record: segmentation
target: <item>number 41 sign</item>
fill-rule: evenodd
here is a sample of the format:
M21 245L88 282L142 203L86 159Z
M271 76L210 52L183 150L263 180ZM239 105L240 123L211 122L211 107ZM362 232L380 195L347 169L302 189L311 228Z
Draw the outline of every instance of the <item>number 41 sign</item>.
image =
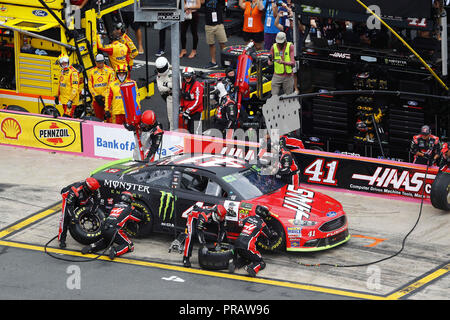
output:
M339 161L335 160L329 161L328 162L321 158L318 158L312 163L304 169L304 174L308 176L308 183L315 183L331 185L337 185L337 180L335 179L336 173L337 168Z

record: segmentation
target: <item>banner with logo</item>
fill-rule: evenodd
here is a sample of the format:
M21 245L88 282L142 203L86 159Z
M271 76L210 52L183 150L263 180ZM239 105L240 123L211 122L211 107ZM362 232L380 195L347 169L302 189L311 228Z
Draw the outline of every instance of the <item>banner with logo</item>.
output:
M20 146L69 152L82 153L81 125L81 121L57 119L50 117L40 116L22 113L17 113L2 111L0 113L0 144L6 144Z
M431 185L436 176L438 167L430 167L426 178L426 166L407 163L361 157L356 157L310 150L294 151L293 152L302 170L302 176L301 181L306 183L356 191L368 192L368 193L415 199L421 199L423 189L425 192L424 198L429 199L431 189Z

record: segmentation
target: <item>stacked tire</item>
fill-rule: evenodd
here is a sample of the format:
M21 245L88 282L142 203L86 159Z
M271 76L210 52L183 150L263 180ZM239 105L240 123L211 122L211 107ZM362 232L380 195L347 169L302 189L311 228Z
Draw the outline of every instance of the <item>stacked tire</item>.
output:
M450 211L450 173L448 172L440 171L437 175L431 187L430 198L432 204L435 208L447 211Z

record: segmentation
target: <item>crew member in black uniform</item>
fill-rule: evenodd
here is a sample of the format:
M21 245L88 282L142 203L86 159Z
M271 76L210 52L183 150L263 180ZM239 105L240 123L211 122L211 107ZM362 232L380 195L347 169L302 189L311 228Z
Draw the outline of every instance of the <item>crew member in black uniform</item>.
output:
M101 250L106 249L108 245L115 243L117 247L111 246L109 254L109 258L114 260L114 257L122 255L128 252L134 252L134 247L133 243L127 236L123 229L125 225L128 221L133 221L137 223L141 222L143 219L142 214L132 206L133 199L134 199L131 193L127 191L123 191L120 196L120 201L114 205L104 223L102 229L102 238L94 243L82 248L82 253L85 254L95 252Z
M60 248L65 248L66 244L67 230L76 208L82 206L92 205L92 210L96 210L96 206L100 203L101 197L98 190L100 186L98 181L94 178L90 177L84 181L76 182L67 186L61 190L62 202L62 213L59 226L58 239Z
M255 276L260 271L264 269L266 265L260 253L257 249L256 244L258 239L261 235L270 239L277 236L276 232L272 231L267 225L265 221L270 215L268 208L264 206L258 205L255 209L256 215L249 216L242 221L243 225L243 228L239 236L234 243L235 251L235 258L229 262L229 271L234 272L235 268L240 268L243 266L250 276Z
M209 224L214 223L218 223L218 235L217 242L220 243L224 241L226 235L225 226L225 218L227 210L222 205L206 206L200 205L202 206L195 205L191 212L188 214L186 226L185 237L183 261L183 265L186 267L191 267L190 259L193 247L193 238L196 233L198 237L200 244L204 245L206 242L204 232Z
M411 144L410 152L414 155L413 163L427 165L427 164L431 165L439 158L440 154L440 149L439 138L431 134L430 127L427 125L422 126L420 134L413 137Z
M300 182L300 169L294 157L286 145L286 137L282 136L280 139L280 148L279 169L277 174L285 183L294 185L297 188Z

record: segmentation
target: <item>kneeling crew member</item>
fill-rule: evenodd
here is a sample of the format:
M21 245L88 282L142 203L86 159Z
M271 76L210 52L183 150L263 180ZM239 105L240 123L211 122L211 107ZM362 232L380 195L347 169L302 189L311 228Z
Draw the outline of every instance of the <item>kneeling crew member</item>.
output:
M264 220L269 217L270 213L267 207L258 205L255 210L256 215L249 216L243 220L243 228L239 236L234 243L236 256L234 261L230 262L228 271L233 272L235 267L239 268L245 265L245 269L249 275L254 276L260 271L264 269L266 265L259 251L257 250L256 245L258 239L261 235L270 239L277 236L277 233L271 231Z
M226 209L221 205L217 205L210 207L201 205L201 207L195 205L191 212L188 214L185 235L186 236L184 248L183 264L186 268L191 266L190 259L193 247L193 238L195 233L197 233L200 244L206 244L204 233L209 223L217 223L219 228L217 242L220 243L224 240L226 234L225 227L225 223Z
M133 198L132 194L127 191L122 191L120 198L120 202L114 205L109 215L106 219L102 228L102 238L98 241L82 249L82 253L85 254L95 252L101 250L106 249L109 244L116 243L116 247L112 246L109 253L109 258L114 260L114 257L122 255L128 252L134 252L134 246L132 241L131 241L123 230L124 225L130 220L138 223L143 220L142 214L132 206Z
M81 206L92 205L93 210L100 203L101 197L100 193L98 190L100 186L98 181L94 178L90 177L83 181L73 183L61 190L62 202L62 213L59 226L58 239L60 248L65 248L66 244L67 230L75 209Z

